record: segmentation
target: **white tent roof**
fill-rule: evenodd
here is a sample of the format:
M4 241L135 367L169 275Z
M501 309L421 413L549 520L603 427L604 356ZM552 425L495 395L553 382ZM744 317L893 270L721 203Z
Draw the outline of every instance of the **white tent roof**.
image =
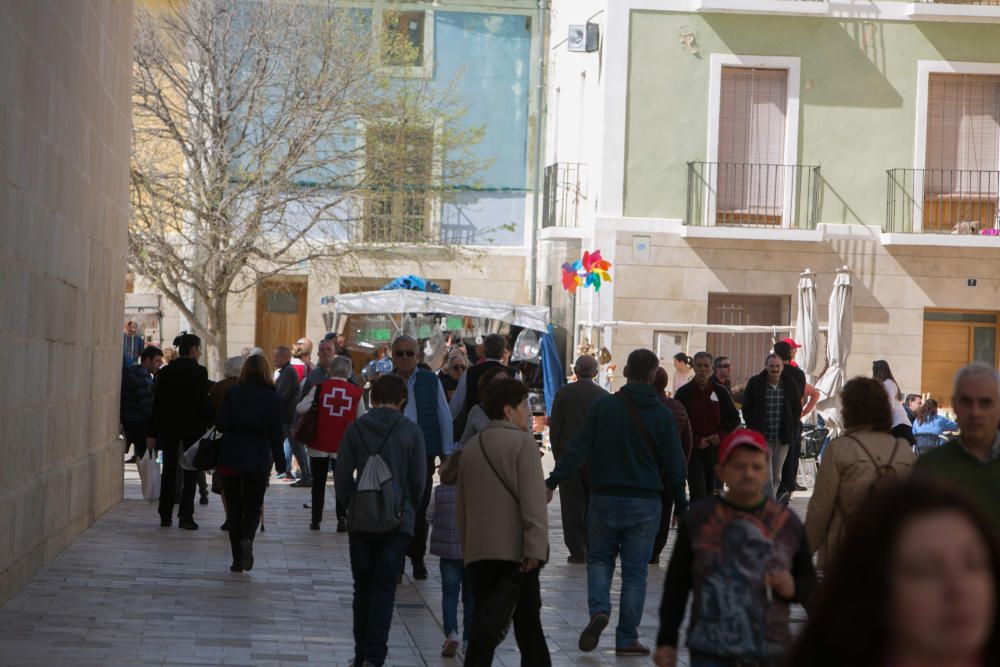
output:
M549 320L549 310L546 306L523 305L477 298L402 289L364 292L339 295L333 298L335 312L340 314L440 313L498 320L542 332L547 331Z

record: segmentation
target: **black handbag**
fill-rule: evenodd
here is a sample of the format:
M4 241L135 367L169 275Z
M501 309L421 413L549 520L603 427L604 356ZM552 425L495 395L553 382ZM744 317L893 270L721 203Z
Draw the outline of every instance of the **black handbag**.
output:
M476 609L472 621L471 634L476 637L495 646L502 642L508 633L514 612L520 597L521 589L525 575L520 569L516 569L501 580L482 606Z
M215 468L218 460L219 450L223 434L213 427L197 442L197 449L192 461L192 466L195 470L204 471L210 470Z

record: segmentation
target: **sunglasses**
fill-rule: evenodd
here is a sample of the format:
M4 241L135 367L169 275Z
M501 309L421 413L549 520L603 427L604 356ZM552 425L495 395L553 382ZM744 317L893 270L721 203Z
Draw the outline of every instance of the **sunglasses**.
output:
M416 352L412 350L396 350L392 353L394 357L414 357L416 354Z

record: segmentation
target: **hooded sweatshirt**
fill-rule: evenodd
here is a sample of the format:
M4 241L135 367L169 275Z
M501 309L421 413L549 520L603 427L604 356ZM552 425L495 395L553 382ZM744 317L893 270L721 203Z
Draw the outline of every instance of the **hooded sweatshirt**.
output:
M414 535L415 515L423 494L426 472L426 459L423 435L420 428L400 412L391 408L377 407L366 413L349 426L340 445L335 473L335 485L337 501L348 508L355 488L356 478L364 468L370 454L379 451L392 473L395 486L403 496L403 521L397 531L410 536Z
M639 418L656 445L656 461L635 425L622 398L613 394L600 397L593 403L578 434L570 441L566 452L557 462L546 483L549 488L554 488L589 461L589 479L592 494L657 499L666 488L674 499L677 514L683 513L688 504L685 491L686 471L685 459L674 417L671 412L659 399L653 386L648 384L630 383L621 389L632 398Z

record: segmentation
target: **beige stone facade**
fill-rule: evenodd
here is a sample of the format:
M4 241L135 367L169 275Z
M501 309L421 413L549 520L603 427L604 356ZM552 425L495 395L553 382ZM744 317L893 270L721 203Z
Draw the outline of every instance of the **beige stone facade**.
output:
M613 321L707 324L709 294L785 295L790 306L788 321L773 324L795 323L799 274L808 268L817 274L817 305L821 325L826 326L828 303L837 267L848 266L854 274L854 337L848 365L850 375L870 375L872 360L888 359L904 393L923 391L922 373L925 315L926 310L1000 311L1000 250L993 247L959 247L885 244L879 232L866 236L865 228L858 226L840 237L809 241L780 240L782 232L773 232L774 240L752 240L745 238L687 238L680 230L670 233L650 233L648 224L635 231L604 232L615 239L613 285L602 291L601 320ZM604 334L613 340L612 351L620 363L635 346L653 347L654 328L606 327ZM648 257L637 258L633 252L633 236L650 236L653 248ZM707 333L693 329L688 338L689 354L705 348ZM824 348L820 350L819 371L824 367ZM837 226L835 231L846 232L846 226Z
M128 209L129 96L133 3L129 0L83 0L70 2L8 2L0 4L0 346L5 352L5 381L0 386L0 597L2 603L122 496L122 445L117 436L121 363L121 323Z

